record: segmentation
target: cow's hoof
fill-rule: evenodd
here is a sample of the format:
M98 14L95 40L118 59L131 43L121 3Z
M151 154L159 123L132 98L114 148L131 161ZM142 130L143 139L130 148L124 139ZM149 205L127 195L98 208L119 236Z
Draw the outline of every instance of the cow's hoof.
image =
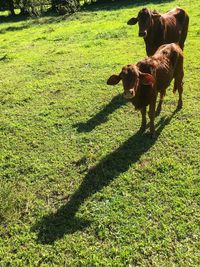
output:
M156 133L155 132L150 134L151 138L152 139L156 139Z
M145 126L141 126L138 132L141 134L144 133L145 129L146 131L146 124Z
M160 115L161 110L157 110L155 114L156 117Z
M182 104L178 104L176 109L179 110L183 109L182 108Z
M182 101L178 101L177 110L183 109L182 108L183 104Z

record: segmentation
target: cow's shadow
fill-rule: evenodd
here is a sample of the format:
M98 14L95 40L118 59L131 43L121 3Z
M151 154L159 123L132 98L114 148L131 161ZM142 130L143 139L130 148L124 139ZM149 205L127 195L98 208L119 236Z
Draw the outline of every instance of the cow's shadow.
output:
M42 218L42 220L33 227L33 230L38 232L38 242L40 243L47 244L52 243L67 234L82 230L90 224L90 221L85 221L76 216L77 212L86 199L110 184L112 180L119 176L122 173L126 172L132 164L137 162L143 154L147 152L154 144L164 128L171 120L178 110L174 111L170 117L162 117L156 126L157 136L155 139L151 139L147 134L141 135L138 133L135 134L126 141L117 149L105 157L96 165L89 169L77 191L69 197L69 199L67 203L59 208L55 213L52 213Z
M127 101L119 94L115 96L114 96L110 102L99 112L91 118L86 122L80 122L74 125L74 127L76 127L78 132L88 132L92 131L95 127L107 121L109 115L114 112L114 111L127 103Z

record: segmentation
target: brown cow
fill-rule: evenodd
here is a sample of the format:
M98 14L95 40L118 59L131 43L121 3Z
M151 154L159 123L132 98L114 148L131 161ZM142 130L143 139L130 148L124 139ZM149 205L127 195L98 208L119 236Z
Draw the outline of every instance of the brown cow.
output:
M153 138L155 137L155 133L154 118L160 114L162 106L163 99L166 93L166 89L170 84L170 83L174 77L174 87L173 92L175 93L178 88L179 97L177 109L182 109L182 93L183 91L182 82L184 74L183 69L183 54L181 48L175 43L170 44L162 45L153 56L147 58L139 62L135 65L131 64L123 67L119 75L112 75L107 81L107 85L114 85L118 84L120 80L122 80L124 91L123 96L130 101L134 105L136 109L140 110L142 115L142 122L140 130L142 132L144 132L146 128L146 108L149 104L150 133ZM156 110L156 101L158 93L160 93L160 99Z
M160 15L157 11L152 11L144 7L138 14L137 18L132 18L126 23L129 25L135 25L138 21L139 27L139 36L144 38L145 43L146 47L146 52L149 57L154 54L160 45L170 43L174 43L172 42L178 43L183 51L184 46L185 38L186 40L188 30L189 18L187 14L183 9L177 7L166 13Z

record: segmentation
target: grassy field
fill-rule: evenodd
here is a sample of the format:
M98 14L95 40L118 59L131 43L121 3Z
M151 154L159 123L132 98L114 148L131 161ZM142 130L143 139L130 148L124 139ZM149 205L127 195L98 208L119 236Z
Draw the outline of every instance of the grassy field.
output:
M141 119L140 114L121 97L122 85L111 87L106 85L107 78L114 73L119 73L123 65L136 62L145 57L144 41L137 36L138 28L125 25L127 20L136 14L144 4L115 4L87 9L68 18L54 17L11 22L6 18L0 25L0 220L0 266L132 266L154 266L173 267L200 266L200 197L199 170L200 124L199 107L200 17L200 5L198 1L179 0L157 4L150 3L145 6L164 12L178 5L186 9L190 17L190 26L185 48L183 110L175 112L178 95L173 96L171 84L166 97L161 115L156 120L157 138L151 141L147 132L141 136L137 134Z

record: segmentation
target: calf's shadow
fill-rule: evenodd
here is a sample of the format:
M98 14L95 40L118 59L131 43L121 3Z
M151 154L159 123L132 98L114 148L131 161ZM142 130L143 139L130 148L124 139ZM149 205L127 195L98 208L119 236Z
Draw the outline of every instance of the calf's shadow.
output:
M114 96L110 102L99 112L94 116L84 123L82 122L80 122L74 125L74 127L76 127L78 132L88 132L92 131L95 127L107 121L109 115L114 112L114 111L127 103L127 101L123 98L121 94L117 94L119 95Z
M56 212L43 217L40 222L35 225L33 229L38 232L38 243L50 244L68 234L83 230L86 227L91 223L89 221L85 221L77 217L76 214L80 207L87 198L99 191L106 186L107 186L117 177L122 173L126 172L132 164L137 162L143 154L147 152L154 144L164 128L172 119L178 110L175 110L170 117L162 117L156 126L157 137L154 140L145 134L142 135L138 133L135 134L127 140L117 149L105 157L96 165L89 169L77 191L72 194L67 203L59 208Z

